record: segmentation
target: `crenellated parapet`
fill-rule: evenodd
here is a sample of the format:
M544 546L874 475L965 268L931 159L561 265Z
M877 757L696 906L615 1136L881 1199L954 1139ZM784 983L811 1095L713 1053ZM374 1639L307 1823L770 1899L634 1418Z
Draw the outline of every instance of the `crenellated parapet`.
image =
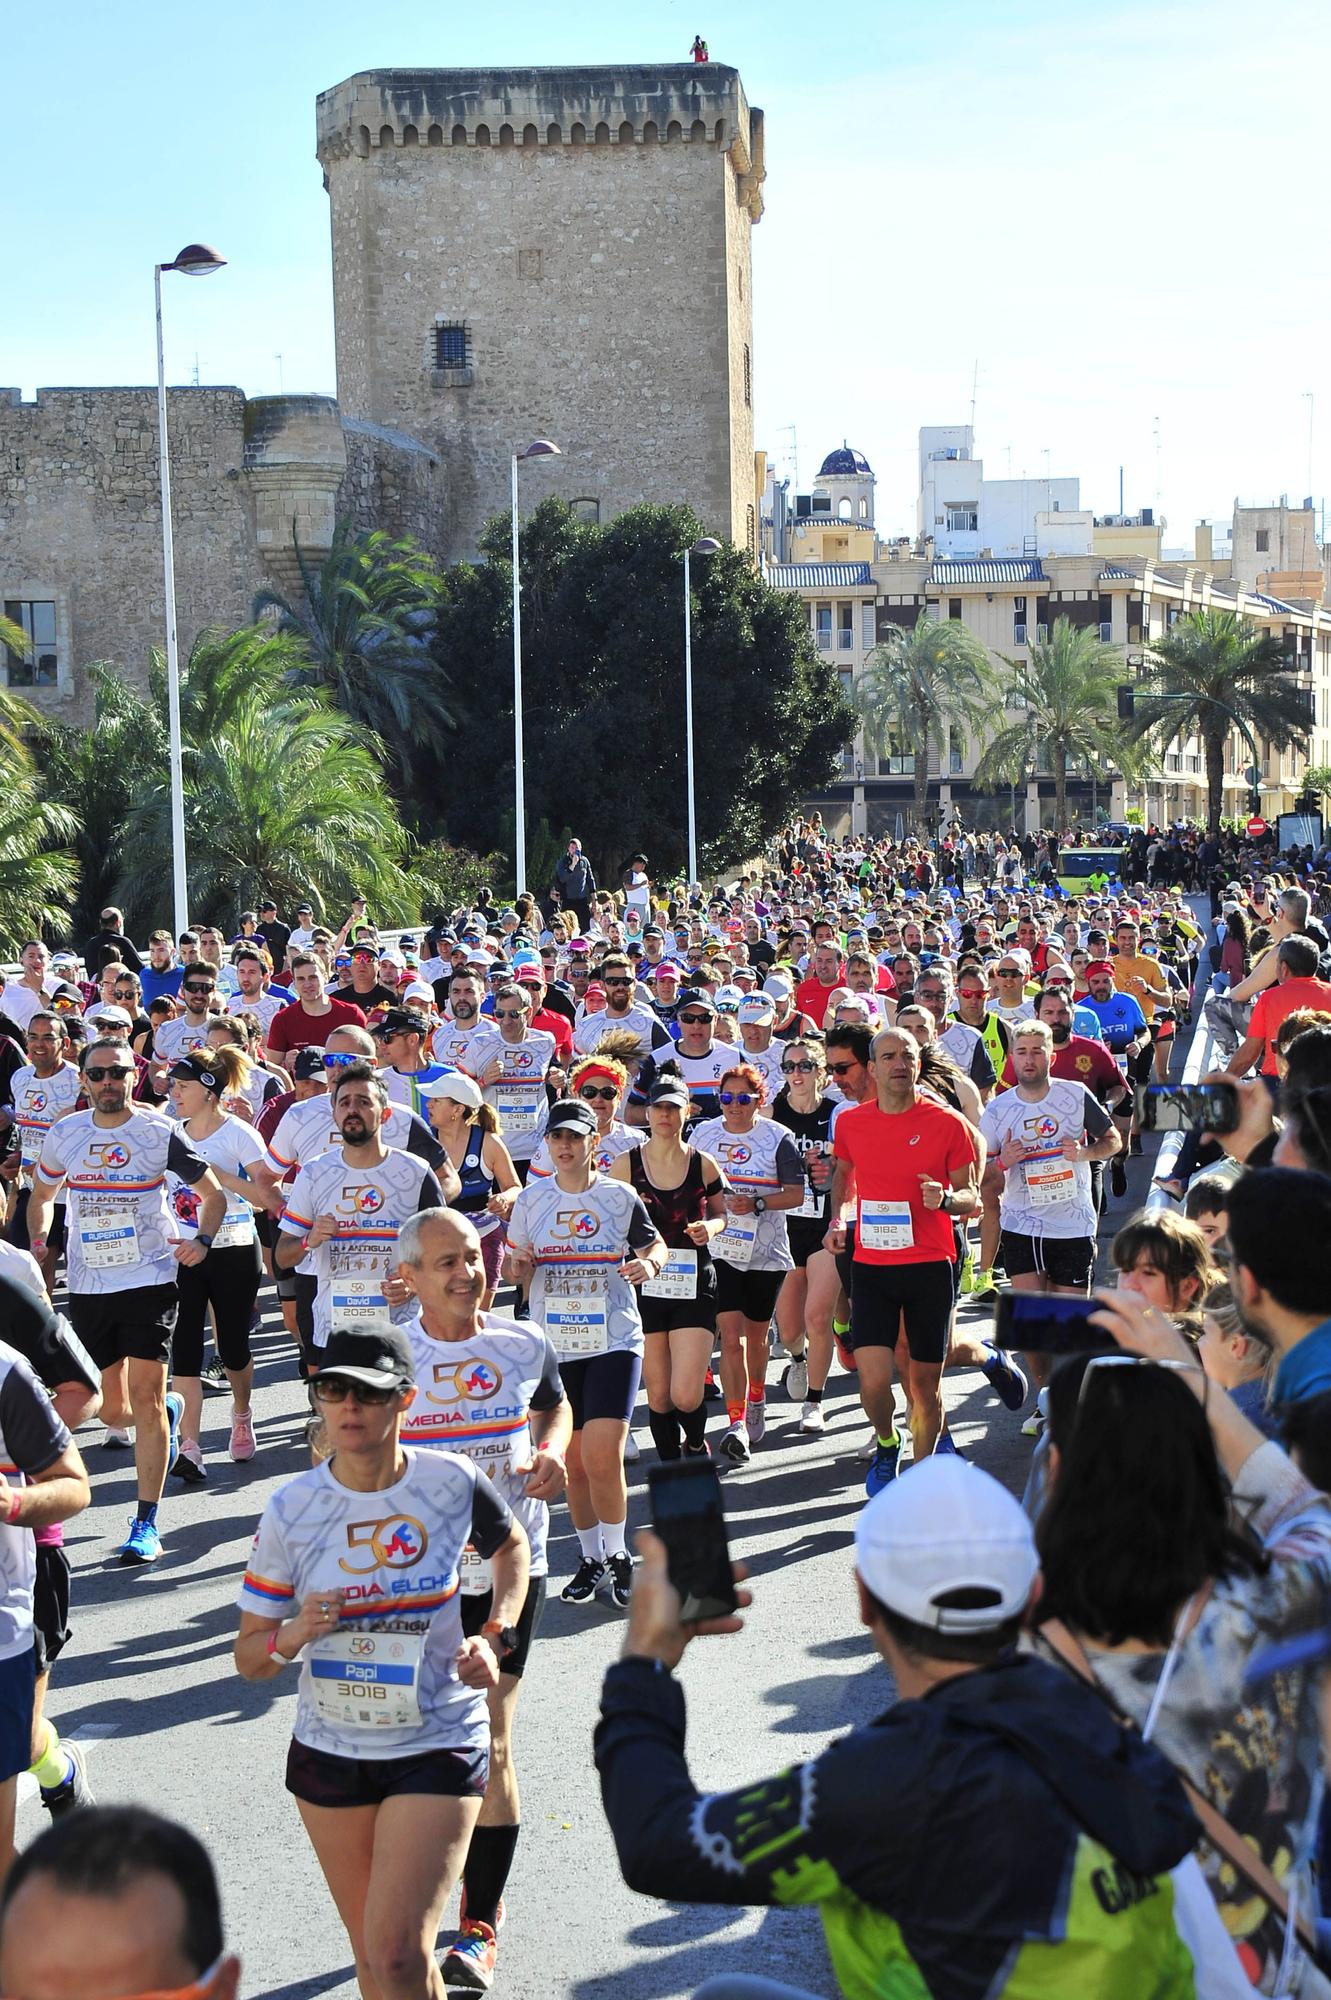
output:
M553 148L648 148L678 145L713 147L729 155L752 221L761 218L764 173L762 112L749 107L737 71L725 65L686 65L484 70L374 71L360 73L320 95L317 101L317 152L326 174L336 161L413 148L490 148L535 151Z

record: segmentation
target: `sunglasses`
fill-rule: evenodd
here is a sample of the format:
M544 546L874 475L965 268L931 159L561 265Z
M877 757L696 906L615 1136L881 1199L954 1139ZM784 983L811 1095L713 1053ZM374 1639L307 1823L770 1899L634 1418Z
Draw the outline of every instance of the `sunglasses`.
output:
M702 1013L681 1013L678 1018L682 1024L697 1025L709 1023L712 1017L708 1014Z
M524 1009L495 1009L493 1018L497 1020L522 1020L524 1016Z
M213 982L205 983L192 983L184 985L182 989L185 993L208 995L214 991Z
M857 1061L842 1063L831 1063L828 1067L833 1075L842 1076L855 1069L864 1066Z
M131 1077L136 1073L132 1068L120 1066L106 1066L96 1065L85 1068L84 1075L92 1083L100 1083L110 1078Z
M323 1057L324 1068L336 1068L364 1059L353 1053L331 1053L324 1052Z
M1078 1392L1077 1407L1078 1415L1085 1400L1088 1383L1095 1372L1124 1368L1152 1367L1179 1373L1187 1373L1205 1376L1205 1370L1197 1363L1183 1361L1172 1358L1157 1359L1153 1357L1118 1353L1093 1356L1087 1363Z
M801 1061L797 1060L781 1064L783 1074L804 1073L812 1073L816 1067L812 1061Z
M719 1096L719 1102L724 1106L734 1105L747 1106L758 1101L752 1093L743 1093L721 1092Z
M386 1406L400 1393L400 1386L396 1384L390 1387L373 1387L359 1382L337 1378L330 1378L326 1380L318 1379L312 1384L312 1392L317 1400L337 1405L350 1398L365 1406Z
M617 1099L620 1093L615 1085L597 1085L589 1084L579 1087L578 1095L583 1101L592 1102L597 1100L610 1101Z
M627 987L633 983L628 977L609 976L604 978L603 983L608 987Z
M1003 978L1013 978L1024 977L1023 971L1019 968L1001 967L998 970L998 977Z

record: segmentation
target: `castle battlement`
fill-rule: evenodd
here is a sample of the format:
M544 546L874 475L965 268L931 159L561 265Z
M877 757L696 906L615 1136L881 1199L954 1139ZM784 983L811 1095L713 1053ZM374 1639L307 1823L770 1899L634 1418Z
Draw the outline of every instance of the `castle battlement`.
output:
M494 70L386 70L363 72L319 95L317 102L317 154L324 166L344 157L368 158L373 151L420 147L519 149L687 145L717 147L731 155L753 222L762 214L763 113L748 106L737 70L721 64Z

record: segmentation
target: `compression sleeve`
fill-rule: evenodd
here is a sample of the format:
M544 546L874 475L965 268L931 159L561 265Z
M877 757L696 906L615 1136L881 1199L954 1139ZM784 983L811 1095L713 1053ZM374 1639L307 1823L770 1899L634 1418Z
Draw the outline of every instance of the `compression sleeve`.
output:
M547 1337L540 1378L530 1398L529 1408L538 1411L545 1411L558 1405L563 1399L565 1394L557 1358L552 1344Z
M512 1514L492 1483L484 1477L476 1475L474 1484L471 1531L468 1540L482 1557L489 1558L506 1540L514 1525Z

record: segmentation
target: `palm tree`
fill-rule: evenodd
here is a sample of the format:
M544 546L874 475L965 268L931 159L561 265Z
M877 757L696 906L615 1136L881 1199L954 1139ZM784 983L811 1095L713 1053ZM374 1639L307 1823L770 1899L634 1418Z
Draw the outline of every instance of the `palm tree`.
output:
M932 744L946 745L950 723L958 722L975 731L982 723L994 700L994 676L985 647L959 622L933 619L923 612L913 630L898 627L869 654L854 697L868 749L877 756L889 754L894 738L910 746L914 756L914 804L916 824L923 825L928 794L928 772Z
M77 826L72 812L41 797L37 777L30 769L10 768L0 792L0 950L13 957L27 939L65 930L77 881L78 865L68 847Z
M366 894L378 914L393 920L415 919L419 909L417 886L406 870L408 840L384 781L381 744L315 688L291 685L301 646L295 636L254 625L231 634L201 634L181 675L181 707L186 838L191 910L223 922L265 893L342 913L354 893ZM162 856L170 850L170 797L160 778L165 764L165 684L160 660L154 660L149 701L134 697L149 714L142 726L153 775L136 786L120 843L118 901L160 907L164 894Z
M1046 759L1055 779L1055 824L1060 833L1067 825L1067 781L1069 769L1084 767L1094 772L1102 759L1124 766L1116 691L1124 671L1121 651L1089 629L1076 627L1062 616L1055 621L1049 639L1031 646L1027 660L1000 656L1012 673L1006 690L1010 707L1022 700L1025 713L997 733L986 746L975 773L976 788L985 792L1022 781ZM1128 757L1124 776L1134 776L1141 752Z
M303 585L304 601L292 601L269 589L258 593L252 610L256 619L269 609L277 614L278 630L299 640L302 651L289 670L290 685L322 687L338 709L383 740L409 790L421 789L428 763L441 755L457 723L447 677L432 655L430 645L444 584L430 559L407 538L394 539L382 531L358 535L346 520L339 522L326 555L316 568L296 542L295 551Z
M1307 697L1287 663L1281 639L1228 612L1201 610L1182 617L1146 654L1146 672L1136 687L1136 716L1130 732L1134 739L1151 739L1161 751L1170 741L1195 733L1202 742L1208 793L1208 828L1217 835L1222 814L1225 744L1235 718L1246 724L1254 736L1282 749L1307 746L1311 731Z

